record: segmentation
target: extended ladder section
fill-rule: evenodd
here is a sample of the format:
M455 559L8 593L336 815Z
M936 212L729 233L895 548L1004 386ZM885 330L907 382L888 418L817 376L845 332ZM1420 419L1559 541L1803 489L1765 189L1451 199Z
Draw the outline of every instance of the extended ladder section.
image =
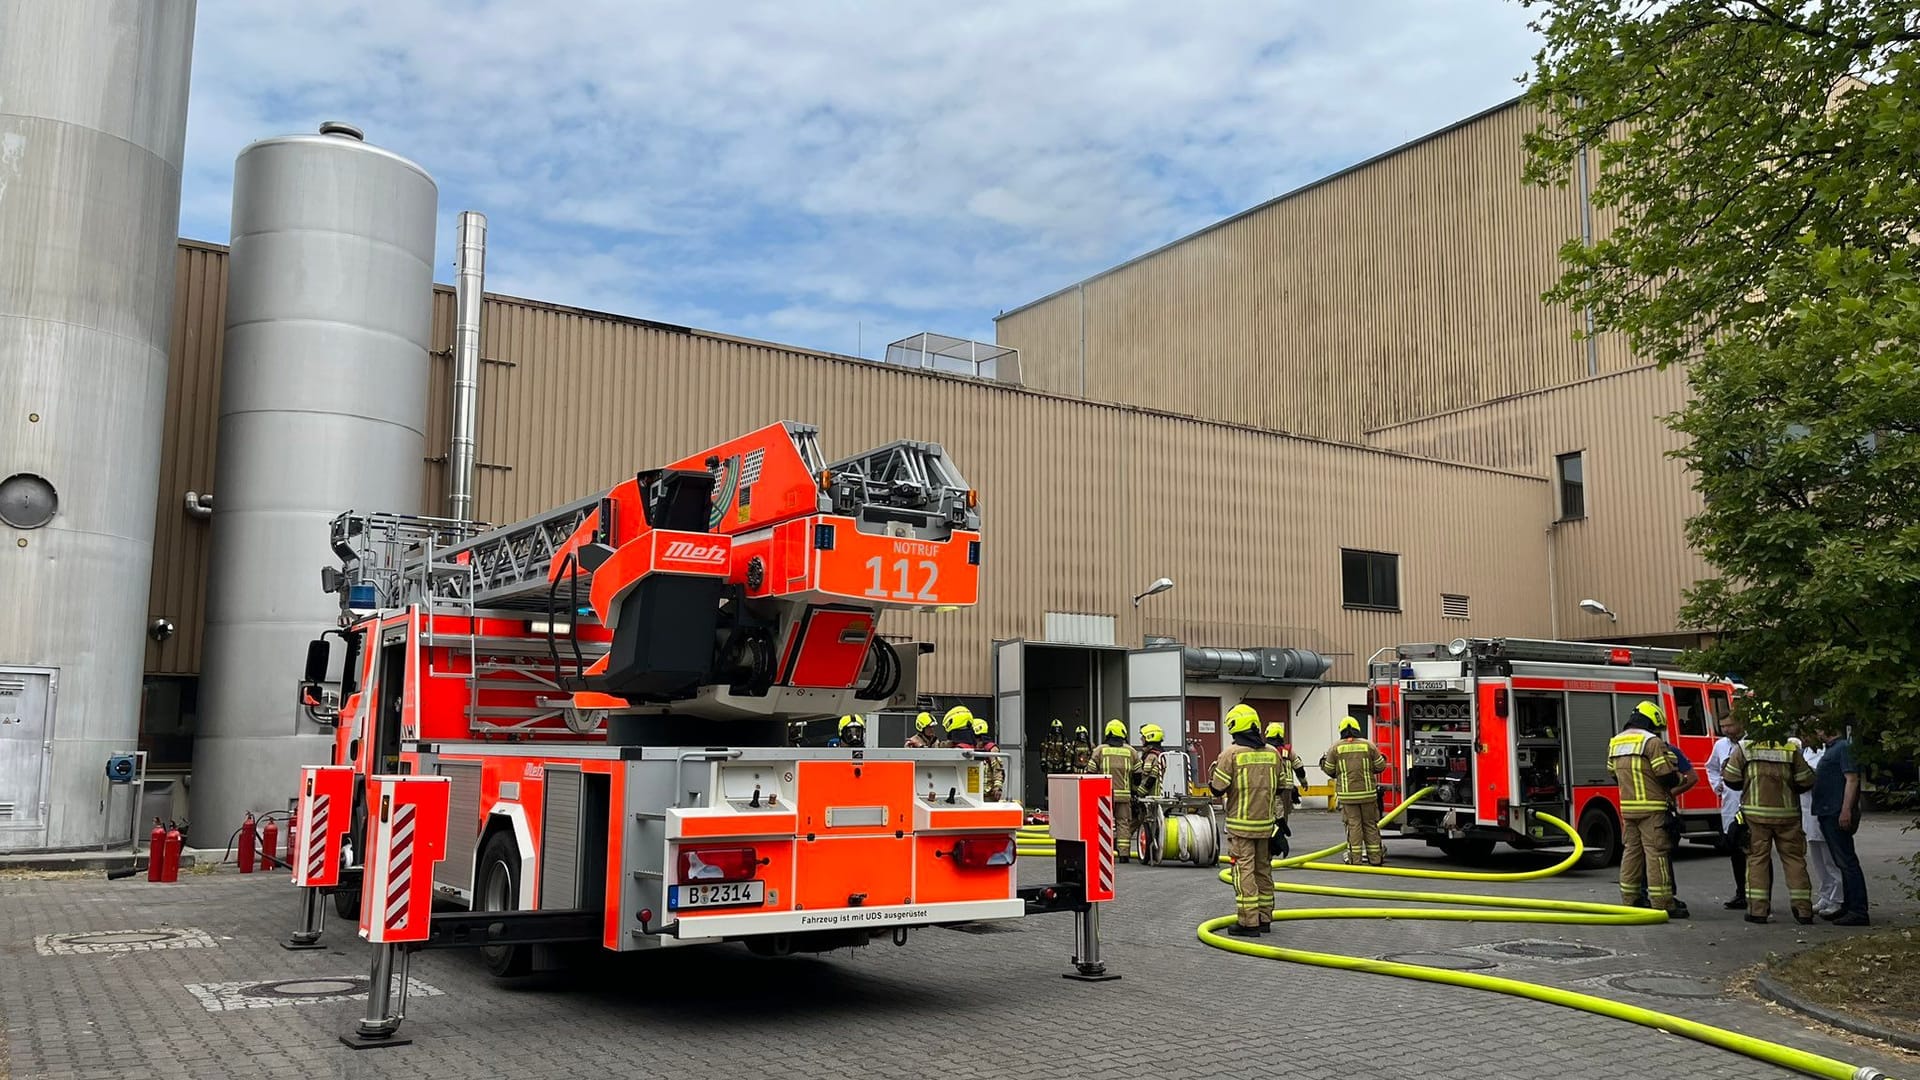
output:
M1401 645L1397 650L1398 660L1420 660L1472 659L1486 661L1525 661L1623 666L1674 667L1683 654L1681 650L1642 646L1518 638L1460 639L1447 644L1429 643Z

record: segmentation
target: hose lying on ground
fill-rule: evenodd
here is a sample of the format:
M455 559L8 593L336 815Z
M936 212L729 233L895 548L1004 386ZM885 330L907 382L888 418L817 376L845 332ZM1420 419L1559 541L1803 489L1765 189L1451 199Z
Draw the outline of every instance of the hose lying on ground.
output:
M1520 980L1421 965L1283 947L1227 936L1219 932L1238 920L1230 914L1201 923L1196 932L1204 944L1248 956L1488 990L1606 1016L1679 1035L1812 1076L1840 1080L1893 1080L1871 1066L1853 1066L1838 1060L1681 1017L1591 995ZM1514 897L1351 888L1275 882L1275 892L1351 898L1468 905L1483 909L1379 907L1342 907L1275 910L1275 922L1347 918L1622 925L1666 922L1664 911L1610 904ZM1324 863L1318 860L1345 848L1343 844L1273 863L1277 867L1435 879L1490 882L1533 880L1557 874L1577 864L1585 849L1575 829L1557 817L1542 812L1536 816L1565 832L1573 840L1573 852L1564 861L1542 870L1514 873L1483 873ZM1384 825L1431 791L1419 791L1381 820ZM1231 870L1222 870L1219 878L1230 882Z

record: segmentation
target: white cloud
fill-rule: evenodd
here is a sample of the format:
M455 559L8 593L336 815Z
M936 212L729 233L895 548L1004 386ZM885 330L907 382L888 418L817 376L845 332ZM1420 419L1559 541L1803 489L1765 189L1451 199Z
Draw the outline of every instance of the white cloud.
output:
M677 3L406 0L319 0L298 6L201 0L182 231L225 240L233 158L248 141L343 118L365 127L369 140L420 161L442 185L440 276L450 277L453 215L468 207L490 215L490 289L846 352L858 323L868 347L924 329L991 338L991 315L1513 94L1534 45L1512 0L1360 0L1336 6L1215 1L1164 3Z

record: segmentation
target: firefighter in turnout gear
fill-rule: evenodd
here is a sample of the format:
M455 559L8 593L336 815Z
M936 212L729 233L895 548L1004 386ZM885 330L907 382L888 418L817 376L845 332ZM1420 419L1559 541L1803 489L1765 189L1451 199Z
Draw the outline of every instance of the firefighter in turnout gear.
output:
M1134 788L1137 798L1152 798L1160 795L1166 769L1163 743L1164 733L1160 725L1146 724L1141 727L1142 748L1139 762L1134 777Z
M983 793L987 800L997 802L1002 801L1005 787L1005 763L1000 757L990 757L984 760ZM985 719L975 716L972 721L971 729L977 749L986 752L998 751L998 745L989 736L989 724Z
M1103 730L1104 742L1096 752L1096 771L1106 774L1112 780L1116 853L1121 862L1129 862L1133 828L1132 776L1140 760L1139 752L1126 742L1127 730L1125 723L1117 719L1110 719Z
M1085 726L1076 726L1069 759L1069 771L1078 774L1090 774L1100 771L1095 765L1088 730Z
M1270 932L1274 905L1271 844L1276 822L1276 799L1279 792L1280 756L1262 740L1256 710L1242 702L1227 712L1226 729L1232 741L1213 763L1209 788L1225 799L1227 840L1235 894L1237 924L1227 932L1235 936L1248 937Z
M1627 720L1625 729L1609 741L1608 769L1618 783L1624 846L1620 874L1620 888L1625 906L1650 906L1667 911L1669 919L1688 917L1685 908L1675 908L1670 866L1671 836L1665 827L1669 811L1668 792L1679 780L1673 753L1658 733L1666 727L1663 713L1653 701L1641 701ZM1639 900L1643 884L1648 895L1645 905Z
M1040 745L1041 764L1043 771L1049 774L1060 774L1070 771L1071 760L1062 722L1056 718L1051 721L1049 732Z
M906 740L904 745L908 748L937 748L943 745L936 722L929 712L920 712L915 721L915 733Z
M840 718L838 725L838 740L840 745L851 747L863 747L865 727L863 716L845 715Z
M1335 796L1345 825L1347 840L1347 864L1384 865L1384 849L1379 829L1380 811L1378 776L1388 767L1384 755L1363 736L1361 722L1350 715L1340 721L1340 739L1325 752L1319 764L1320 769L1335 781Z
M1277 823L1273 847L1278 857L1284 858L1290 854L1290 809L1300 800L1299 789L1306 784L1306 775L1304 762L1286 741L1286 727L1283 721L1275 721L1267 725L1264 734L1265 741L1276 751L1279 763L1279 786L1276 798L1276 811Z
M1749 855L1746 876L1748 922L1767 923L1770 915L1773 849L1777 846L1787 883L1790 906L1797 923L1813 924L1812 887L1806 861L1806 838L1800 814L1799 794L1812 789L1815 774L1802 755L1799 739L1749 738L1737 742L1724 767L1722 777L1726 786L1741 793L1741 811L1749 831ZM1771 726L1764 708L1750 711L1749 731L1764 732Z

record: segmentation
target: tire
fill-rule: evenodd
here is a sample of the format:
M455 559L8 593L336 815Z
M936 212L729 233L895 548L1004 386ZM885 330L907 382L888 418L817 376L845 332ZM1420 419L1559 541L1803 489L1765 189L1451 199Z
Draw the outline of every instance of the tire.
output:
M1436 846L1448 857L1472 864L1483 862L1490 857L1495 847L1495 840L1481 838L1438 839Z
M499 829L490 835L483 846L475 878L473 911L517 911L521 875L521 863L517 844L510 829ZM531 969L531 946L499 946L481 946L480 952L489 971L498 978L510 978L527 974Z
M1595 870L1604 869L1619 862L1623 847L1619 822L1609 806L1595 803L1582 812L1577 827L1585 851L1578 865L1580 869Z

